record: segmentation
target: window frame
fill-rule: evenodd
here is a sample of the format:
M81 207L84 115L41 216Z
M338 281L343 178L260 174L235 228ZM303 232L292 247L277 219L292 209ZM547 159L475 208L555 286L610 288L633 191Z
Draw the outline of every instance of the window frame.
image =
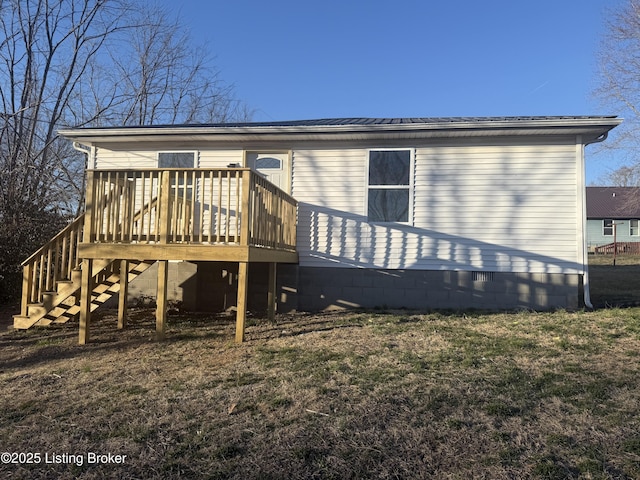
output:
M632 237L640 236L640 220L638 219L629 219L629 236ZM636 233L633 233L635 228ZM635 227L633 225L634 221L635 223Z
M413 147L402 147L398 148L388 147L383 148L369 148L366 152L365 173L366 185L364 199L364 211L368 223L375 224L392 224L413 225L414 219L414 198L415 176L416 149ZM391 184L393 185L382 185L370 184L370 168L371 154L374 152L409 152L409 177L407 185ZM371 220L369 213L369 194L371 189L375 189L380 190L384 189L389 190L408 190L408 212L406 221L394 220L390 221L376 220Z
M603 231L602 229L603 236L613 236L614 222L614 220L605 218L606 219L603 219L602 227L603 225ZM607 229L610 229L610 233L607 233ZM609 226L606 222L610 222Z

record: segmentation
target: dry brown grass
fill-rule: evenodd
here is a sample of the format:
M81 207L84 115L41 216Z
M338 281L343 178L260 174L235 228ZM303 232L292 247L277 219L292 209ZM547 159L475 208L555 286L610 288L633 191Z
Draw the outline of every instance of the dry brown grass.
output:
M591 288L593 304L597 307L640 305L640 255L617 255L614 267L613 262L613 255L589 255L589 267L592 287Z
M153 342L153 311L135 311L129 329L117 332L112 313L97 319L91 344L78 347L75 325L21 332L7 330L0 335L0 451L86 455L91 452L127 455L124 465L0 464L0 478L410 478L491 479L540 478L640 478L640 363L640 309L566 313L461 314L363 313L281 316L274 324L259 319L248 327L246 344L233 345L233 322L228 318L208 316L172 316L165 343Z

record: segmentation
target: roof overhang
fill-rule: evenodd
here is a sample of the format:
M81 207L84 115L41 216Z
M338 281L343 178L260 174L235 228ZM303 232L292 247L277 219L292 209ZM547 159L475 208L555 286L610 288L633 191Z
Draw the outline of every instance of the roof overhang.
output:
M326 141L354 141L455 138L464 137L527 136L546 136L551 135L580 136L582 144L588 144L602 139L612 129L621 123L622 119L611 116L586 116L582 117L504 117L413 119L387 119L377 122L373 119L344 119L309 121L202 125L175 125L62 129L59 134L71 140L86 145L138 142L175 142L250 143Z

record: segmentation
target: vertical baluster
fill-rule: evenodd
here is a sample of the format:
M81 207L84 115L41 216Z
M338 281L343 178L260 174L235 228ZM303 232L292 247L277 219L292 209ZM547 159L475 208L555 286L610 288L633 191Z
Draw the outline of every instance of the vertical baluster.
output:
M129 194L128 199L129 207L129 211L131 219L129 223L128 239L129 243L134 241L134 228L136 221L134 216L137 210L136 207L136 196L137 176L133 173L131 180L129 183Z
M182 201L183 209L181 217L182 217L182 240L186 242L189 228L189 203L190 199L188 195L189 188L188 187L188 173L185 171L182 172L183 182L183 196Z
M63 271L61 278L66 280L70 280L70 273L68 269L69 242L73 231L71 228L64 236L62 239L61 257L60 266L62 273Z
M102 223L104 230L105 228L104 234L105 236L104 241L109 242L111 239L110 225L111 217L112 193L113 190L112 185L112 173L110 170L107 175L106 191L107 191L106 195L105 214L105 219Z
M37 302L42 302L42 294L45 284L44 282L45 278L45 254L44 250L40 256L38 274L38 289L37 287L38 297Z
M153 214L154 184L156 189L156 193L155 198L159 198L159 194L160 172L150 172L148 174L148 193L143 190L143 205L147 206L148 217L147 222L147 243L151 243L153 241L158 241L159 228L158 207L156 202L155 219Z
M145 239L145 219L146 213L145 209L146 207L150 209L150 205L147 206L146 201L147 201L146 194L146 176L145 172L141 172L141 188L140 197L141 199L139 211L140 211L140 220L138 230L138 234L140 242L143 242ZM145 244L149 242L149 238L147 236ZM149 216L149 223L151 222L151 218Z
M131 189L130 172L127 171L123 173L123 179L124 183L122 203L123 208L122 241L129 243L131 240L130 231L131 233L131 225L133 221L133 212L131 209Z
M205 186L205 172L203 171L198 172L199 177L197 185L199 189L199 211L197 227L198 235L198 242L201 243L203 242L204 218L204 212L205 192L204 194Z
M231 200L231 182L232 184L231 175L231 171L227 169L227 193L226 198L227 210L227 214L225 220L225 243L229 243L230 237L230 224Z
M218 171L218 196L216 221L217 227L217 242L221 242L222 228L222 216L221 218L223 208L222 201L222 192L223 186L222 175L222 171Z
M104 224L106 215L107 199L109 188L109 178L108 172L103 175L103 182L101 187L100 206L100 210L96 214L99 223L98 228L99 233L100 231L100 237L99 241L106 241L106 233Z
M46 250L46 258L44 280L44 291L52 291L52 286L51 284L52 280L52 274L51 267L53 259L53 248L50 244Z
M214 175L215 175L213 170L209 170L209 194L208 198L209 212L208 218L209 222L209 243L213 243L213 236L215 231L214 214L215 203L214 202Z
M178 241L179 229L180 209L181 207L179 185L179 172L171 172L172 177L171 184L173 188L173 196L172 215L171 222L173 234L173 242Z
M235 189L236 194L235 199L235 216L234 214L235 222L235 229L234 233L235 239L235 243L238 244L239 243L240 225L240 205L241 199L240 176L240 172L237 170L234 171Z
M62 262L61 256L62 252L61 253L62 245L62 238L57 238L55 243L54 258L53 282L54 290L56 287L57 282L60 278L60 266Z
M29 303L33 303L37 302L36 291L37 293L37 285L38 279L37 281L38 269L38 260L34 259L31 264L30 281L30 287L28 295Z
M117 242L122 241L122 232L125 225L121 222L123 222L123 217L121 209L123 204L122 199L124 192L125 185L122 176L122 172L118 172L116 176L117 193L115 200L114 230L114 241Z

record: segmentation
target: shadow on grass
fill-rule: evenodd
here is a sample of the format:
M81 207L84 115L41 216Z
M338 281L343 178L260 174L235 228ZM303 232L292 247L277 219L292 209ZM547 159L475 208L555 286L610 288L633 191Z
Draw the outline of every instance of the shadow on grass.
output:
M636 306L640 305L640 265L593 265L589 267L591 286L591 296L592 302L596 308Z

